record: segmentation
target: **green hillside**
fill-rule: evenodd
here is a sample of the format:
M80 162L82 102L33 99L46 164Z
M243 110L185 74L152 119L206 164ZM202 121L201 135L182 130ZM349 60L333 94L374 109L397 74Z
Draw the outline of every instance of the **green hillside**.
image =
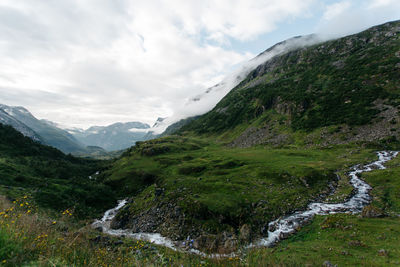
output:
M255 69L245 79L217 104L214 109L183 127L180 132L191 131L195 133L212 135L235 131L237 137L252 125L260 131L253 130L253 135L247 131L242 139L252 139L257 133L263 139L271 138L267 131L274 131L278 134L289 133L295 138L291 133L300 131L308 133L325 126L341 126L336 131L341 132L344 137L350 140L374 140L365 132L364 124L375 131L375 140L392 136L399 138L399 128L400 82L399 75L400 57L399 20L371 28L361 33L289 52L275 57ZM266 140L257 140L260 144ZM293 139L285 143L294 143Z
M9 127L0 125L0 195L7 195L8 199L0 197L0 264L36 266L332 266L399 266L400 252L399 248L400 234L399 222L400 202L399 186L400 156L385 164L389 169L362 173L360 177L373 187L371 203L359 214L340 214L315 217L274 247L248 249L248 245L268 235L269 222L305 209L310 202L342 203L348 200L355 192L348 175L350 167L376 161L376 150L400 150L400 78L400 20L369 29L358 34L291 51L277 56L257 67L212 110L201 116L183 120L168 129L169 136L137 143L111 162L76 158L35 142ZM127 205L120 209L111 222L111 229L128 229L135 233L157 233L179 242L182 252L121 236L111 237L99 229L92 229L90 225L100 214L116 204L116 199L127 199ZM239 253L220 259L214 259L188 253L193 248L205 253ZM25 199L30 199L40 207L37 212L27 211ZM102 153L97 147L91 147L97 153ZM69 217L72 209L75 216Z
M115 200L109 188L89 179L88 176L105 167L104 162L92 160L83 159L64 154L58 150L49 146L45 146L33 141L29 138L24 136L10 126L0 125L0 191L13 197L25 194L33 195L37 203L43 207L61 210L74 207L80 216L86 216L103 210L107 205L110 206Z
M323 199L330 183L339 185L334 201L343 201L353 192L345 173L352 164L362 163L372 160L376 149L399 147L399 88L398 69L400 62L400 22L396 21L375 27L358 34L289 52L275 57L255 69L212 110L204 115L190 120L178 131L179 136L171 136L139 143L126 152L103 174L102 179L122 197L130 196L130 204L121 210L112 224L113 228L128 228L136 232L157 232L176 240L183 240L188 236L194 240L195 247L204 251L228 253L266 234L267 223L282 216L304 208L313 199ZM336 173L341 173L342 179L336 183Z

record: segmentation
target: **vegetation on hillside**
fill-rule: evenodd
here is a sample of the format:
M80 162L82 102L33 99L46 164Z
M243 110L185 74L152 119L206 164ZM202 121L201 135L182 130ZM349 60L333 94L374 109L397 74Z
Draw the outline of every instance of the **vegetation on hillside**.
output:
M366 30L362 33L295 51L273 58L253 71L239 86L235 88L211 111L203 116L193 119L179 131L180 136L171 136L138 143L112 162L77 158L33 141L7 126L0 125L0 195L7 195L8 199L0 198L0 265L55 266L69 265L84 266L169 265L260 265L321 265L326 261L341 265L397 265L400 254L398 247L400 232L398 215L400 211L399 180L399 158L389 163L390 169L363 174L363 178L373 186L373 202L361 216L351 214L318 217L296 234L275 247L250 250L239 258L211 260L158 247L148 243L108 237L90 228L89 221L115 204L116 199L128 198L128 205L121 209L111 224L112 228L128 228L135 232L157 232L174 240L193 240L182 245L184 249L194 248L208 252L230 253L267 234L269 221L303 208L312 200L325 198L330 192L328 185L337 185L337 190L328 201L339 202L349 197L353 189L345 176L350 166L375 160L375 149L396 145L398 133L399 81L397 74L400 61L399 22L393 22ZM393 127L374 139L354 143L350 137L353 126L389 119L386 125ZM234 141L247 132L258 136L260 128L267 134L262 137L284 145L268 146L244 139L245 148L239 148ZM329 143L331 136L346 141L342 143ZM283 133L288 142L281 142ZM337 182L337 174L343 178Z
M246 149L228 148L222 145L211 143L209 139L201 139L172 136L150 141L141 142L129 150L106 171L100 178L105 184L110 186L122 197L130 196L130 204L119 213L112 225L117 228L130 228L137 232L158 232L177 240L182 240L189 236L194 239L205 240L202 245L211 251L229 251L258 237L266 234L268 222L286 214L305 207L310 200L328 192L328 183L337 181L335 173L338 169L345 169L354 164L369 160L375 155L368 149L361 150L352 145L321 150L309 149L266 149L262 147L255 147ZM243 236L243 226L249 234ZM225 245L228 240L233 242Z
M318 217L294 235L272 248L262 248L252 249L236 257L217 259L208 259L200 256L178 252L141 241L113 238L99 233L87 226L74 222L69 210L50 215L39 210L30 196L22 196L12 202L0 196L0 266L133 266L246 266L285 266L314 265L319 266L329 263L340 266L353 265L384 266L395 266L399 264L400 251L398 247L400 232L398 215L400 204L400 198L396 191L400 169L400 157L386 164L388 169L363 174L363 178L374 187L372 205L384 211L385 217L376 218L362 217L358 215L343 214Z
M70 155L66 155L54 148L37 143L19 133L10 126L0 125L0 192L4 192L11 196L17 196L22 194L31 193L40 206L57 210L61 210L69 208L74 208L80 217L85 217L90 215L97 214L115 203L115 196L109 187L90 179L89 176L104 168L105 162L87 159L76 158Z
M361 33L289 52L275 57L255 69L242 82L220 101L214 109L183 127L180 132L193 131L200 134L222 132L233 129L240 124L249 124L256 119L261 117L271 109L288 116L291 128L295 130L304 130L308 131L325 126L345 124L350 126L366 124L371 122L381 110L376 105L378 99L383 100L388 106L399 107L400 83L398 78L400 59L399 20L369 29ZM266 124L271 122L265 116Z

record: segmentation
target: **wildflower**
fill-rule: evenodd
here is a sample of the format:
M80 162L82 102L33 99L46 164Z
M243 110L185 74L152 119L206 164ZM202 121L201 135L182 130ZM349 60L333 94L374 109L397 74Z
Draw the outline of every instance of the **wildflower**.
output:
M53 225L57 223L58 222L54 221L52 223Z
M23 207L24 205L24 203L22 203L21 202L20 207Z
M3 260L2 262L4 265L7 261L8 260Z

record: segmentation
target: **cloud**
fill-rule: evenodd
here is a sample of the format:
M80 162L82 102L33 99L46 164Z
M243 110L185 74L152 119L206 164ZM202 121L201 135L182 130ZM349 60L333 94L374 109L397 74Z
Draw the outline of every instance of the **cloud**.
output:
M338 2L327 6L325 11L323 15L323 19L328 20L330 20L340 15L351 7L351 3L348 1L341 1L343 2Z
M372 0L371 2L370 0L369 7L370 9L384 7L391 6L396 5L394 6L400 7L400 4L398 0Z
M158 117L171 116L190 96L197 95L217 82L235 66L252 58L254 54L247 52L239 52L232 49L230 42L234 40L243 42L276 29L279 23L305 15L313 1L277 0L227 1L203 1L161 0L157 1L95 0L81 1L77 0L59 1L3 0L0 4L0 55L2 59L2 67L0 71L0 101L6 104L27 106L37 117L53 120L66 125L87 127L94 124L103 125L119 121L129 121L138 120L151 123Z
M224 77L221 82L210 88L209 88L204 92L194 97L189 99L183 105L176 108L173 116L167 118L160 123L155 126L149 130L160 135L168 126L182 119L199 115L204 114L212 108L231 90L235 87L253 70L258 66L275 56L280 55L292 50L313 45L325 41L324 37L315 35L306 35L308 36L296 37L289 39L270 48L256 57L242 64L232 72Z
M40 118L46 118L65 125L85 127L92 125L105 125L120 121L141 121L152 124L158 116L178 118L181 114L189 115L211 109L220 98L230 90L229 85L215 95L206 95L207 100L190 110L186 104L194 96L201 95L208 88L222 81L227 82L226 75L252 58L256 55L246 50L245 44L278 29L280 25L314 15L315 7L322 5L325 1L309 0L216 0L167 0L132 1L124 0L61 0L57 1L1 0L0 5L0 55L2 62L0 73L0 103L25 106ZM398 1L373 0L360 5L348 1L343 1L327 6L318 30L324 32L349 30L353 31L371 22L398 15ZM234 43L242 44L244 49L236 50Z
M332 38L357 33L370 27L390 21L399 19L400 15L400 2L395 0L371 0L367 1L355 0L353 1L342 1L334 3L330 5L326 5L324 13L320 22L316 28L316 32L324 35L328 35Z

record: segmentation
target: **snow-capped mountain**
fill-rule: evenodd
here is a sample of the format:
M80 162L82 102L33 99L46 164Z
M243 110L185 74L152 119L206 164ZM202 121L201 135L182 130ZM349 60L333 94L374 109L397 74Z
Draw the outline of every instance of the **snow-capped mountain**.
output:
M44 120L39 120L32 115L28 110L23 107L17 107L0 104L0 123L6 124L11 126L25 135L30 137L35 140L40 141L45 144L55 147L66 153L70 153L81 152L85 150L85 147L81 144L70 134L66 131L59 128L52 122Z
M133 145L138 141L142 141L144 140L150 126L147 124L139 122L132 122L122 123L118 122L108 126L92 126L86 130L75 128L66 130L81 142L87 146L98 146L103 148L109 151L119 150L127 148Z
M35 141L42 142L43 142L42 138L30 128L23 123L19 121L13 117L8 113L3 108L4 105L0 105L0 123L11 126L15 129L20 132L25 136L29 137Z

